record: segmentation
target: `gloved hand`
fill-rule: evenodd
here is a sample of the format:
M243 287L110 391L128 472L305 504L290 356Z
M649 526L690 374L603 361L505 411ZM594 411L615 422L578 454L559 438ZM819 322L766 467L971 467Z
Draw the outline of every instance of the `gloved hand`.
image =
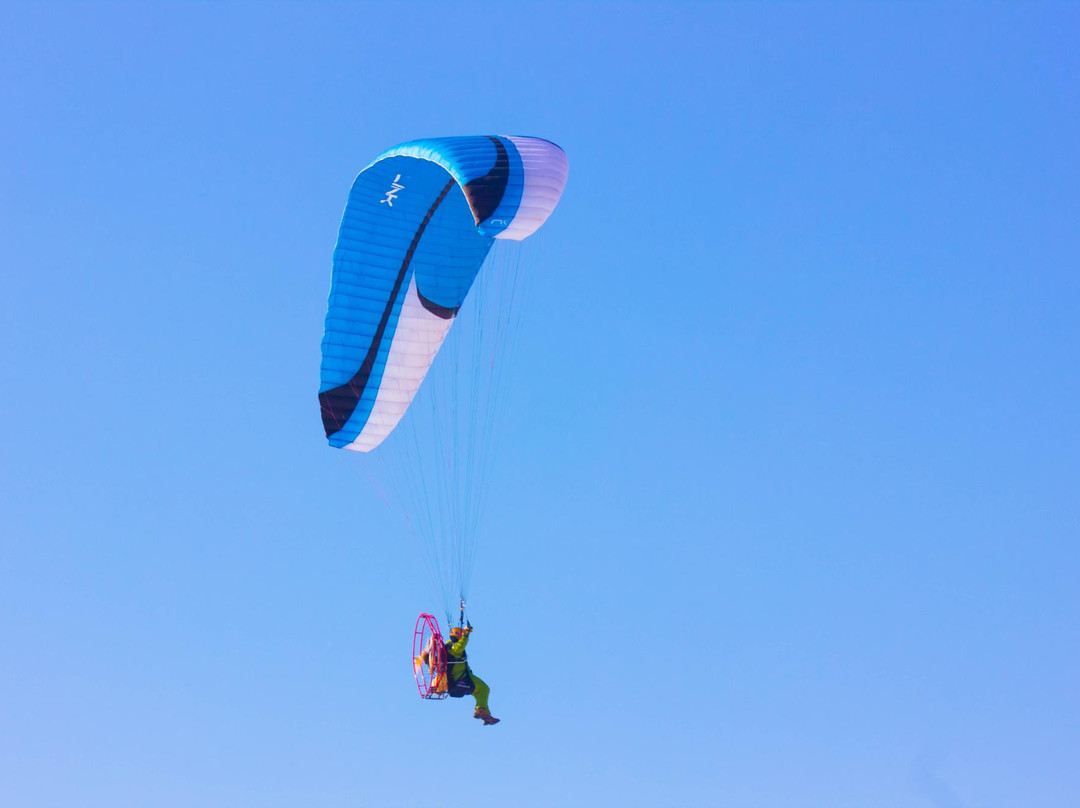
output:
M473 630L471 623L467 621L465 631L464 633L467 635L471 634Z

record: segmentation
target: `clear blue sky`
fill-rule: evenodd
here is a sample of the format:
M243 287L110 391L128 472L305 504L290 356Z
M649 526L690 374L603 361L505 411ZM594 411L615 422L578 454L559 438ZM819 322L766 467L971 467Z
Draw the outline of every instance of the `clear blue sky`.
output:
M0 17L0 804L20 808L239 808L476 806L1072 808L1080 803L1080 549L1080 49L1080 6L1042 3L140 4L2 2ZM331 252L351 179L379 151L413 137L480 133L538 134L564 146L572 167L562 204L539 235L535 281L472 593L474 667L491 685L500 727L481 730L464 702L425 704L415 695L406 654L416 613L434 605L414 547L370 487L359 456L325 447L315 395Z

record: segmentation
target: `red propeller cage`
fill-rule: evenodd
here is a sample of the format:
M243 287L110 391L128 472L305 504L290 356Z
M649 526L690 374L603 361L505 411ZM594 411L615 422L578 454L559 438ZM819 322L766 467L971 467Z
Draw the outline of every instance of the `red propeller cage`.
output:
M437 619L430 614L421 613L415 625L412 653L414 675L420 696L425 699L442 699L447 697L446 684L446 672L445 645Z

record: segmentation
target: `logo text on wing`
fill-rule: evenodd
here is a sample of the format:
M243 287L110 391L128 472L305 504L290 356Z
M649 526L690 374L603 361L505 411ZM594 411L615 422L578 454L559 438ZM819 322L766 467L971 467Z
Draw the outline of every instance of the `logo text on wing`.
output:
M395 176L390 189L385 194L385 198L380 200L380 204L388 204L391 208L393 205L393 200L396 199L400 191L404 190L404 185L400 184L401 175L399 174Z

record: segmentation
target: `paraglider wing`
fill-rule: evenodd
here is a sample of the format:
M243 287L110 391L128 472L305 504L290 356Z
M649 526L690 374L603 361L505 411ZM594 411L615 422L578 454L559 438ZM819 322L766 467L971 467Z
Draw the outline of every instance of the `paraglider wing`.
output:
M433 361L495 238L522 240L541 226L557 203L567 176L567 159L560 148L540 138L487 136L428 139L403 144L381 155L355 179L343 217L334 254L330 296L323 341L319 400L325 432L332 446L366 452L378 446L400 421Z

